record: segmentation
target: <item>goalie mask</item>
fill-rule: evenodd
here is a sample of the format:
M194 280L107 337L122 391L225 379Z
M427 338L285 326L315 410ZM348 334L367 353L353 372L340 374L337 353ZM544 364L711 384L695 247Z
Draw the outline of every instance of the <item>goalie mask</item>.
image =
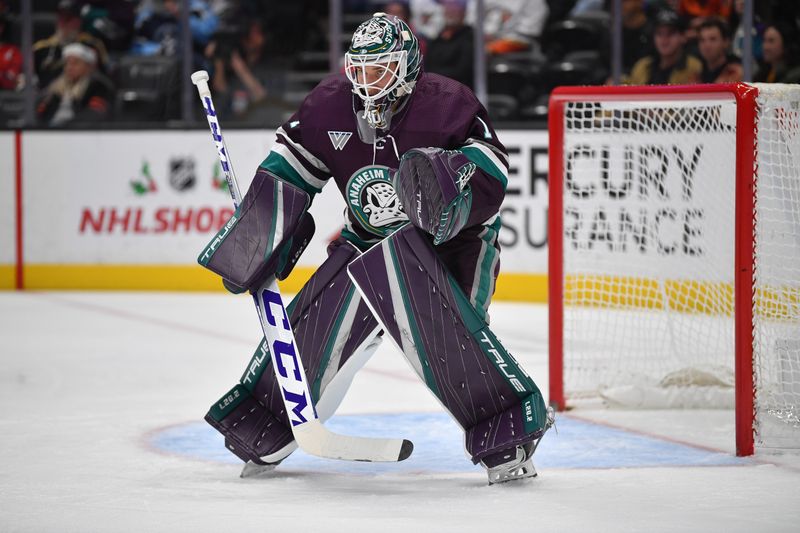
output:
M382 13L376 13L373 17L360 25L354 33L350 47L345 55L345 72L353 87L353 91L364 103L364 117L373 128L385 128L388 106L412 91L420 71L422 57L420 53L418 40L406 23L396 17Z

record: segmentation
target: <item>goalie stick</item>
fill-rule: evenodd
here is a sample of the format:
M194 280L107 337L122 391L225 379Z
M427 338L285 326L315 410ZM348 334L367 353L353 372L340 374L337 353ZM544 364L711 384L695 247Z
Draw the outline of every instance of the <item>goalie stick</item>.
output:
M349 436L331 432L320 421L313 403L305 371L297 349L295 340L275 277L271 276L252 293L264 335L273 357L273 369L281 389L282 399L292 426L292 432L298 447L310 454L327 458L357 461L373 461L392 462L401 461L409 457L414 448L412 442L405 439L392 439ZM212 100L206 71L202 70L192 74L191 79L197 89L205 110L206 116L234 205L237 209L242 198ZM276 235L275 242L280 242L280 235Z

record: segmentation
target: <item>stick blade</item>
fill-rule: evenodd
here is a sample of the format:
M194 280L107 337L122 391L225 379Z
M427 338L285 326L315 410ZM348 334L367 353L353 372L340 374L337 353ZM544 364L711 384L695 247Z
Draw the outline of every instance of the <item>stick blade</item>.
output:
M412 453L414 448L413 443L409 440L403 438L403 441L398 459L398 461L402 461L409 457Z
M397 462L407 459L413 451L413 443L406 439L395 439L360 437L337 434L330 431L317 420L312 420L302 425L294 428L294 435L300 448L310 454L325 458L354 461L375 462Z

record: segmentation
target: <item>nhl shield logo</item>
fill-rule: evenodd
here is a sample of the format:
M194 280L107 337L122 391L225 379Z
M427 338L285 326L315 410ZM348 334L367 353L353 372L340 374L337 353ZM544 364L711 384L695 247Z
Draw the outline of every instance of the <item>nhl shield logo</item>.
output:
M196 180L194 159L187 157L181 158L171 158L169 162L169 183L176 191L185 191L194 187Z
M352 132L338 131L328 131L328 135L335 150L341 151L347 143L352 135Z
M387 236L407 222L408 218L392 184L390 172L388 167L379 165L368 165L356 171L349 179L346 188L346 197L349 208L363 227L373 233L383 237Z

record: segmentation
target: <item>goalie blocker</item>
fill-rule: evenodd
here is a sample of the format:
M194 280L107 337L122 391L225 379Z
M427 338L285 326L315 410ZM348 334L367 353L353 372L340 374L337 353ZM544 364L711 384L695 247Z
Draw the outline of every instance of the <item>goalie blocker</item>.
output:
M259 169L240 206L198 257L198 263L221 276L227 289L236 293L257 288L260 283L272 275L281 280L286 278L311 239L315 230L313 219L307 211L311 199L305 191L277 178L267 170Z
M552 411L547 408L538 387L504 348L469 301L461 288L442 264L428 238L412 225L407 225L353 261L348 267L349 274L384 329L403 353L418 375L465 431L465 447L474 463L482 462L489 470L490 482L534 475L529 472L507 472L516 460L519 468L531 467L530 456L541 438L553 422ZM498 475L493 478L493 468L500 468Z

